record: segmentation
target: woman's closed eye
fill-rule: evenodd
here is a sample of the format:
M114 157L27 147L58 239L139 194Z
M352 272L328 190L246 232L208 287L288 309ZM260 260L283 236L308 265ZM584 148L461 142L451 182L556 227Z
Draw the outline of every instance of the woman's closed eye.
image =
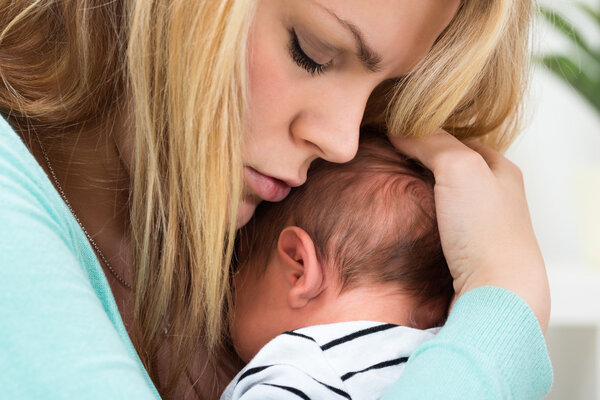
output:
M302 48L299 41L297 34L294 28L289 29L290 36L289 49L291 57L296 64L300 67L304 69L313 76L322 74L326 72L328 68L331 64L331 60L327 63L322 64L315 61L310 57L306 53Z

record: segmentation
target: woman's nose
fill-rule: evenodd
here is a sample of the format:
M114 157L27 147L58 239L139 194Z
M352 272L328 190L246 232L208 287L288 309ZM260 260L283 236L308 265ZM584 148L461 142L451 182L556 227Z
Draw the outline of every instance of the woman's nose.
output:
M346 96L341 96L328 102L327 105L321 104L314 105L299 112L290 127L292 134L296 140L301 140L308 143L313 149L316 156L331 162L340 163L348 162L354 158L358 149L360 127L368 95L356 97L355 95L350 98Z

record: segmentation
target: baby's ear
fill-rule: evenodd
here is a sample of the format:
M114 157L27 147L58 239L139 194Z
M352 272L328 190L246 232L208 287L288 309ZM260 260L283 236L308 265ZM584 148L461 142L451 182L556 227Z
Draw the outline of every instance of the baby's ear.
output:
M288 301L291 308L301 308L308 304L311 300L319 295L322 289L324 276L322 268L317 258L314 244L307 232L296 226L288 226L280 234L277 246L277 252L279 260L289 286Z

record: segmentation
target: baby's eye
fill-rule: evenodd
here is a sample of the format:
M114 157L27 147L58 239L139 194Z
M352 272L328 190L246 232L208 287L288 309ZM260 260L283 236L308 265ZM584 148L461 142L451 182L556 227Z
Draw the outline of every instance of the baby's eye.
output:
M304 69L312 75L319 75L326 72L331 63L331 62L324 64L320 64L316 62L306 54L300 45L297 35L293 27L289 31L290 35L290 39L289 48L290 54L294 62L299 66Z

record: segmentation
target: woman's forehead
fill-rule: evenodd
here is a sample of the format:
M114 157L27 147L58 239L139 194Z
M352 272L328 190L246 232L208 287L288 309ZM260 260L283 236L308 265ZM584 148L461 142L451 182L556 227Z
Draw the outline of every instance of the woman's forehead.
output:
M312 14L320 18L329 18L333 19L350 31L357 41L363 43L376 58L380 58L382 70L391 77L406 74L428 52L435 40L450 22L458 9L461 0L296 0L292 0L301 6L298 10L303 13Z

